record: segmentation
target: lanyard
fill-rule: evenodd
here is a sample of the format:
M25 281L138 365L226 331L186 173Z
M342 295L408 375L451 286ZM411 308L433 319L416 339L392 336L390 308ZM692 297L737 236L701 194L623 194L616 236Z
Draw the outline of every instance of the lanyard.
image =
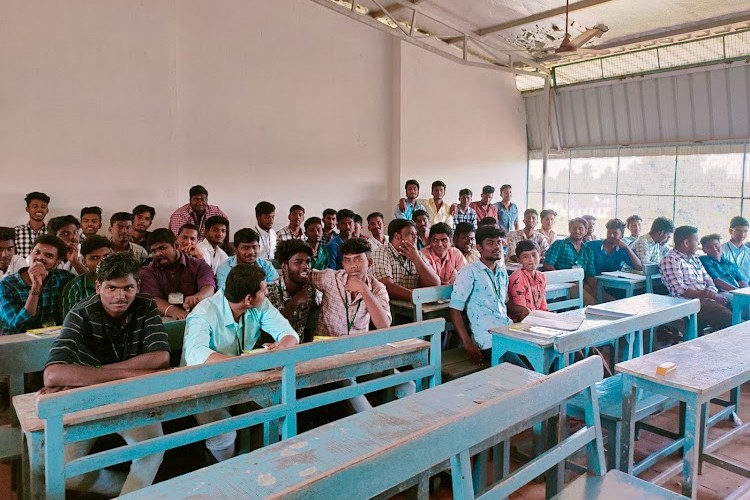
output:
M736 248L732 242L730 241L727 246L728 252L734 264L740 267L742 262L744 261L747 256L740 248Z
M237 356L241 355L243 350L245 347L245 313L243 313L240 319L240 328L242 332L242 339L240 344L240 339L239 335L237 331L235 331L235 339L237 343Z
M351 319L349 313L349 308L350 304L348 300L348 294L345 289L342 294L340 286L337 280L337 287L345 309L347 329L347 335L349 335L363 301L363 299L360 300L354 313Z
M389 248L390 252L409 276L411 276L413 273L409 265L410 264L409 260L402 256L397 252L393 252L395 251L391 248L392 244ZM403 262L400 260L403 259Z

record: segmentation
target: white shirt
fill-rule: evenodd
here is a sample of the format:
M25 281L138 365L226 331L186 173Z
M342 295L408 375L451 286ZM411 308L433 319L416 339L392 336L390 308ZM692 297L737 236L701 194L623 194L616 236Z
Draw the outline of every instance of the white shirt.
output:
M4 272L0 269L0 280L1 280L8 276L17 272L21 269L27 266L26 260L22 257L17 254L12 257L8 267L7 271Z
M387 235L384 235L384 243L381 243L372 236L370 236L367 240L370 245L371 249L371 251L374 251L382 246L389 241Z
M197 244L196 247L202 255L204 261L211 266L211 267L215 275L220 265L224 263L229 257L225 251L218 246L215 250L206 238Z
M258 256L259 257L269 261L273 261L277 242L277 236L275 231L272 227L268 232L256 226L255 229L260 235L260 252Z

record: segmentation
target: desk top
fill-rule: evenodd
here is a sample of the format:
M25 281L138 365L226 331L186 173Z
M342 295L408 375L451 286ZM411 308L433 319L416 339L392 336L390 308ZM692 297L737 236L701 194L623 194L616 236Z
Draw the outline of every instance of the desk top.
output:
M616 371L696 394L713 393L723 387L736 387L750 379L750 321L702 337L675 345L616 365ZM677 365L676 369L663 376L656 375L656 367L665 362L673 362Z
M744 296L750 296L750 287L747 287L743 288L738 288L730 291L730 293L737 295Z

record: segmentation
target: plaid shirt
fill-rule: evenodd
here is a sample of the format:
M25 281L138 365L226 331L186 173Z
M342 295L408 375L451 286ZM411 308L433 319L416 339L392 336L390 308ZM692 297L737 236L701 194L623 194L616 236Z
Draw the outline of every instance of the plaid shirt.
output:
M527 238L523 228L518 230L510 232L507 237L508 245L507 254L508 258L516 256L516 247L520 241L529 240L534 241L539 246L540 252L540 258L543 259L546 253L549 248L549 244L546 237L540 231L533 230L531 238Z
M635 240L630 246L642 264L654 263L658 264L665 255L669 252L669 248L664 244L660 244L654 241L649 232Z
M30 289L26 284L21 276L24 269L0 281L0 323L4 324L5 333L20 333L30 329L62 324L62 292L66 284L73 276L66 271L55 269L50 270L45 280L38 300L37 313L32 317L25 308L25 304L28 298Z
M94 280L92 280L88 273L77 276L68 283L63 290L62 295L62 313L64 318L72 308L80 302L96 294L96 289Z
M460 205L456 207L456 211L453 217L453 229L455 229L456 225L463 222L471 223L476 230L478 223L477 214L475 210L469 206L464 213L463 211L462 213Z
M692 289L699 290L708 289L716 292L717 290L713 283L712 279L704 269L698 256L694 255L687 255L673 249L660 261L660 272L662 280L672 296L681 297L687 289Z
M47 230L46 224L43 224L42 228L37 232L33 231L29 223L15 227L15 240L16 254L25 259L32 251L34 242L39 235L46 234Z
M310 312L314 306L318 303L315 290L311 286L306 286L305 291L311 300L293 310L292 318L289 319L291 325L301 338L303 337ZM281 278L268 285L268 298L272 305L283 314L285 306L292 298L287 289L283 275Z
M387 278L391 278L395 284L410 289L414 289L420 287L420 279L415 264L399 254L392 244L388 243L372 253L373 265L370 272L376 279L381 280ZM423 255L419 252L419 257L428 265L429 265Z
M289 241L287 240L297 239L302 241L306 241L307 239L304 233L304 228L301 227L299 228L300 236L295 236L292 232L289 225L287 225L276 233L278 241Z
M222 216L228 219L227 215L217 206L213 205L208 205L201 218L199 220L197 215L190 206L189 204L185 204L177 209L170 217L169 228L176 236L181 226L188 223L195 224L198 228L198 237L199 241L203 239L205 235L205 222L209 217L216 216Z
M545 263L553 267L557 270L566 269L570 269L576 266L583 268L585 277L595 276L594 256L590 248L582 243L580 252L577 252L573 244L569 238L561 240L556 240L547 251L545 255Z

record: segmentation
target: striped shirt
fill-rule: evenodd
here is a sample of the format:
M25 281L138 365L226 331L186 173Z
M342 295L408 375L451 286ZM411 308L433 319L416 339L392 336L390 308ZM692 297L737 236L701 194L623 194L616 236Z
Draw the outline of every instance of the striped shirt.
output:
M123 322L111 319L105 312L98 294L74 307L66 317L60 334L53 344L45 367L55 364L75 364L96 367L124 361L145 353L164 351L169 351L168 337L164 328L155 303L150 297L138 294L130 306Z
M63 290L62 295L62 314L64 318L73 307L80 302L96 294L96 289L94 280L90 276L88 272L86 274L77 276L68 283Z
M24 282L21 273L28 268L23 268L22 270L0 281L0 327L4 327L4 333L20 333L31 329L45 326L60 325L62 321L62 292L66 284L73 276L66 271L57 269L50 270L41 290L35 315L31 316L25 308L25 304L29 295L30 287Z
M35 232L27 222L26 224L17 226L15 228L15 240L16 254L25 259L32 251L36 238L42 234L46 234L47 230L46 224L43 224L39 231Z

